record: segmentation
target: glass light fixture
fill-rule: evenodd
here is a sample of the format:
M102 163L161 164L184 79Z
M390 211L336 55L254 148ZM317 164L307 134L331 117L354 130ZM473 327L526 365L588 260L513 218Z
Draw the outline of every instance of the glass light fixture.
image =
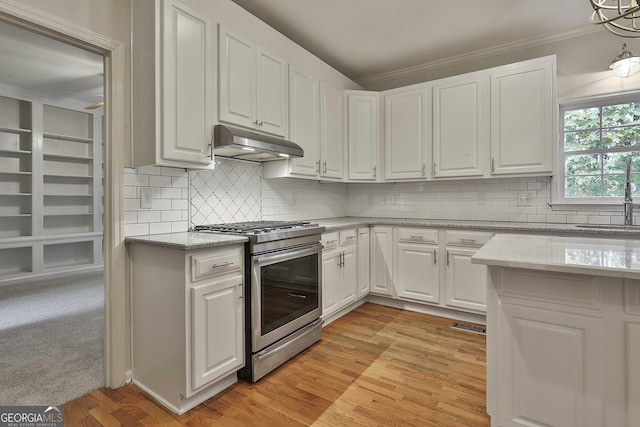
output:
M595 24L602 24L608 31L619 36L634 38L640 38L640 7L637 0L589 0L594 10L591 16L591 22Z
M626 42L622 47L622 53L615 57L612 61L609 67L615 75L622 78L626 78L632 76L640 71L640 58L634 56L627 48Z

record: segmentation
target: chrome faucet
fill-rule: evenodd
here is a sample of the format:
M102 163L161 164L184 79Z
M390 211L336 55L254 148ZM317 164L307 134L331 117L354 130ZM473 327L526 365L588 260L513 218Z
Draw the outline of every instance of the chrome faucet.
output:
M629 156L626 160L626 181L625 188L624 211L624 225L633 225L633 204L631 186L631 159Z

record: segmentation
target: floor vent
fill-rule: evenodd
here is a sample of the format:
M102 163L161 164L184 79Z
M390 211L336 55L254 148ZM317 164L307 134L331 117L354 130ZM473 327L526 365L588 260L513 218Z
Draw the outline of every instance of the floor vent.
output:
M484 327L462 323L455 323L451 326L458 329L466 330L472 332L483 334L486 334L486 328Z

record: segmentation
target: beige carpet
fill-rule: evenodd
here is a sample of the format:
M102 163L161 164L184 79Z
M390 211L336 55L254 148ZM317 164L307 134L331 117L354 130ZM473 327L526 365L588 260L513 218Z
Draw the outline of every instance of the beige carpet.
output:
M104 385L103 365L104 286L102 273L90 273L43 282L27 283L0 288L0 385L0 405L59 405Z

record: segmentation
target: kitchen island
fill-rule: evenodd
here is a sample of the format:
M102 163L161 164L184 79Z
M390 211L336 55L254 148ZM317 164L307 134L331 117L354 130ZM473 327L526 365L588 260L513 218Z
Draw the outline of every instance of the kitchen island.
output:
M472 263L488 265L487 338L487 410L493 426L640 426L640 241L568 237L497 234L472 257Z

